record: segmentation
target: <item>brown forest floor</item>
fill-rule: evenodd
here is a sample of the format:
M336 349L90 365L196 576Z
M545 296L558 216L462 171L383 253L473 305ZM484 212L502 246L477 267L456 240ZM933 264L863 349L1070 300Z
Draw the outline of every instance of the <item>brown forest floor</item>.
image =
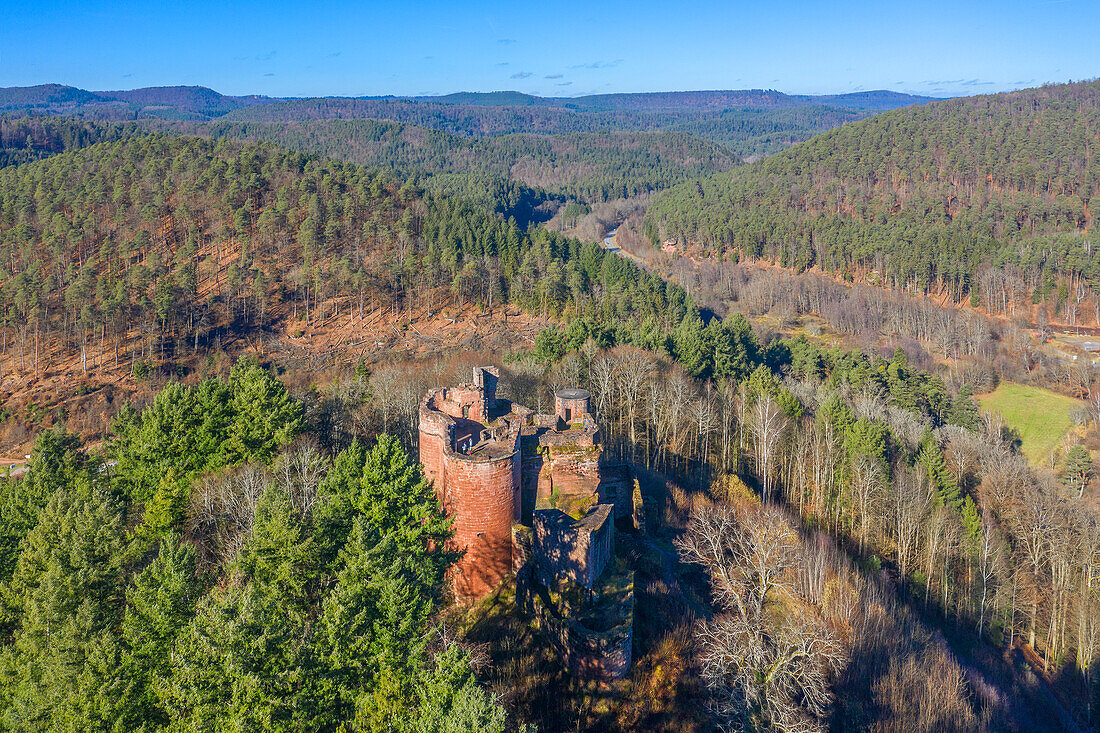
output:
M223 371L239 356L251 354L265 361L292 362L306 368L327 368L352 365L361 360L369 365L391 360L417 360L446 353L474 351L511 351L529 346L546 321L508 305L488 311L473 303L439 306L396 310L377 306L358 317L357 299L344 298L339 314L307 323L292 318L289 306L281 303L269 310L267 327L235 331L222 326L211 331L193 354L191 340L181 338L181 352L162 363L159 348L146 346L146 361L153 369L147 379L134 379L133 365L141 356L141 339L136 327L122 340L116 365L114 346L89 343L86 364L76 350L41 340L36 371L33 337L29 337L22 364L9 331L6 353L0 354L0 468L23 464L38 431L62 424L93 443L105 437L115 413L127 400L139 405L152 397L172 371L187 383ZM331 300L325 310L333 312Z

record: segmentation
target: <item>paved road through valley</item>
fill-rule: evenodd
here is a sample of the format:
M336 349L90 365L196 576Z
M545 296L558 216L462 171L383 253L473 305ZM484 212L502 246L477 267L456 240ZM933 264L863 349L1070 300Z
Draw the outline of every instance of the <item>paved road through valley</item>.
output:
M615 253L632 261L644 270L648 270L648 266L644 259L622 249L616 245L614 241L618 226L605 236L602 242L602 246L609 251Z

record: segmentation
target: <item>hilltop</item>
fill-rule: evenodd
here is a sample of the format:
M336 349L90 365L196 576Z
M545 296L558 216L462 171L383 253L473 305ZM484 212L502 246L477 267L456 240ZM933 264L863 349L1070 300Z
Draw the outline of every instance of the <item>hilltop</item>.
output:
M0 110L6 111L50 109L59 111L72 109L79 106L100 101L99 97L93 93L73 87L57 84L47 84L27 87L12 87L0 88Z
M933 99L883 90L833 95L790 95L774 90L730 90L622 93L561 97L542 97L515 91L463 92L434 96L329 97L292 99L254 95L232 96L201 86L168 86L108 91L91 91L59 84L45 84L36 86L0 88L0 112L34 111L57 114L76 113L105 116L121 110L138 115L161 116L166 109L178 115L190 115L214 118L242 109L284 103L284 110L311 109L328 103L348 109L373 109L397 103L467 107L544 107L578 111L691 112L711 112L742 108L784 108L810 106L828 106L869 111L876 111L929 102ZM273 116L284 117L286 111L272 111Z
M257 95L231 96L200 86L155 87L114 91L89 91L55 84L32 87L0 89L0 114L71 115L101 120L150 122L155 120L296 123L336 119L372 119L413 125L460 136L479 137L525 133L554 134L589 132L686 132L729 147L735 154L748 158L771 154L832 127L902 106L927 102L930 98L879 91L834 95L790 95L774 90L729 90L606 94L571 97L541 97L516 91L464 92L438 96L402 97L395 96L282 99Z
M679 131L610 131L603 133L564 133L556 135L515 134L474 138L404 123L366 119L266 123L242 123L219 121L187 128L191 131L210 136L269 141L285 147L366 165L390 167L401 174L458 175L475 179L506 179L559 196L594 202L637 195L669 187L676 183L732 168L741 161L722 145Z
M883 90L874 90L832 95L795 95L809 104L819 104L850 109L873 110L890 110L915 104L923 104L937 100L935 98Z
M826 105L852 109L881 110L933 101L933 98L881 90L831 95L791 95L775 90L750 89L746 90L721 90L623 93L584 95L573 97L541 97L514 91L491 92L487 93L464 92L438 96L423 96L410 98L418 102L478 106L542 106L595 111L625 110L642 111L677 111L728 110L736 108L782 108Z
M103 119L133 119L143 116L162 116L192 118L217 117L233 110L277 101L271 98L257 95L227 96L202 86L171 86L112 91L90 91L58 84L48 84L36 86L0 88L0 113L73 114Z

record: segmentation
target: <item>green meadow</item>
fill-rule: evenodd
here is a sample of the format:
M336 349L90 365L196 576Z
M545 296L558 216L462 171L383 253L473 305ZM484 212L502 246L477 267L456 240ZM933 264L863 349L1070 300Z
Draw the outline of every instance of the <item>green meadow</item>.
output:
M1045 461L1057 446L1064 435L1075 426L1071 417L1074 411L1083 407L1083 402L1045 389L1013 383L1002 383L994 392L977 396L983 409L997 411L1004 417L1009 426L1017 431L1021 439L1021 450L1034 465Z

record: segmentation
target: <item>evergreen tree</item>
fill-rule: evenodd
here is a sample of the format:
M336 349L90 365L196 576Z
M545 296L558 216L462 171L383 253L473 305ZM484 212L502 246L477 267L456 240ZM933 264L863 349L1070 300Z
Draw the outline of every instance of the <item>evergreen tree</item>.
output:
M921 443L918 450L917 459L927 472L932 484L936 489L938 498L942 505L952 508L958 508L961 500L958 484L948 468L942 452L930 430L926 429L922 435Z
M21 541L37 524L39 515L54 492L64 487L71 487L79 483L86 485L91 481L87 470L88 459L82 448L79 437L68 433L63 429L44 431L37 436L29 461L27 473L23 478L0 480L0 582L6 581L14 571Z
M1068 451L1063 463L1061 481L1063 486L1069 491L1075 493L1078 498L1082 496L1084 491L1094 474L1093 462L1089 451L1079 444L1075 444Z
M428 588L440 589L444 573L457 556L444 548L452 533L450 520L443 514L430 482L424 477L420 465L412 461L395 436L383 434L368 451L356 443L337 456L333 469L322 483L316 523L325 539L321 540L323 548L330 556L342 546L341 535L346 539L357 515L362 517L364 532L377 543L384 537L389 539L394 553L411 560L415 571Z
M116 472L118 483L133 501L144 505L143 522L135 532L147 545L167 531L180 527L189 502L192 482L201 473L251 460L269 462L279 448L290 443L302 427L302 405L291 398L282 384L252 360L243 359L234 366L228 383L215 379L206 380L193 388L171 381L142 413L124 410L116 422L116 435L109 448L117 461Z
M857 455L864 455L871 459L886 472L889 465L888 458L889 434L887 428L879 423L863 418L859 418L849 425L846 430L844 436L845 446L850 461Z
M425 661L426 632L435 589L426 586L408 558L397 554L391 536L378 545L370 542L365 517L359 517L347 544L341 552L343 567L336 577L336 584L324 603L319 632L331 687L327 692L341 716L369 721L368 729L385 729L404 716L412 704L413 683Z
M262 730L298 730L316 727L321 708L317 696L310 628L317 570L315 546L300 517L284 492L273 486L266 490L257 508L252 536L239 552L237 584L206 599L176 645L176 665L164 695L170 715L187 730L214 730L225 727Z
M534 357L540 362L548 365L558 360L565 354L566 344L566 338L560 329L551 326L543 329L536 335Z
M128 705L127 717L137 726L165 726L170 720L159 698L172 673L171 658L176 639L192 618L201 589L196 580L194 551L191 545L179 541L175 534L167 534L160 540L158 552L152 563L137 577L127 594L127 605L122 625L122 637L125 645L124 666L135 683Z
M968 547L971 552L976 551L981 535L981 518L973 498L968 495L962 495L957 480L948 468L943 454L930 430L926 429L923 434L917 457L918 462L924 466L936 491L936 498L944 506L953 510L965 530Z
M430 667L417 677L416 691L418 704L414 714L401 729L410 733L503 733L507 728L506 712L478 684L470 668L468 655L456 645L449 645L433 657ZM528 733L531 729L525 725L519 725L517 731Z
M252 460L269 461L279 447L289 444L301 429L303 408L301 404L291 398L282 384L253 360L243 358L233 368L228 382L232 391L232 423L229 431L226 450L230 453L230 463Z
M681 322L673 332L674 349L676 358L692 377L705 378L710 376L714 367L714 347L699 315L696 311ZM724 356L727 368L733 368L729 365L733 360L732 353ZM727 342L724 347L728 346L732 352L733 345Z
M751 326L741 313L737 313L726 319L712 322L709 327L713 334L712 339L714 343L714 376L734 379L739 382L746 378L758 364L760 359L759 346Z
M11 580L0 588L3 600L3 624L12 634L12 645L4 655L0 681L4 727L22 730L107 730L122 716L118 707L125 694L125 678L120 671L120 649L114 636L122 611L125 546L121 518L106 497L96 491L85 497L72 490L59 489L49 501L36 527L28 534Z
M229 390L216 383L204 384L202 389L191 388L177 382L170 382L140 415L133 412L122 413L114 428L116 436L111 446L111 453L117 462L116 475L133 501L147 502L157 491L166 477L172 472L177 482L186 486L192 477L211 467L225 439L226 429L231 419L227 408L230 398Z
M951 399L951 406L946 417L946 422L963 427L969 430L977 430L981 423L979 407L973 396L973 388L968 384L964 384L959 389L955 397Z

